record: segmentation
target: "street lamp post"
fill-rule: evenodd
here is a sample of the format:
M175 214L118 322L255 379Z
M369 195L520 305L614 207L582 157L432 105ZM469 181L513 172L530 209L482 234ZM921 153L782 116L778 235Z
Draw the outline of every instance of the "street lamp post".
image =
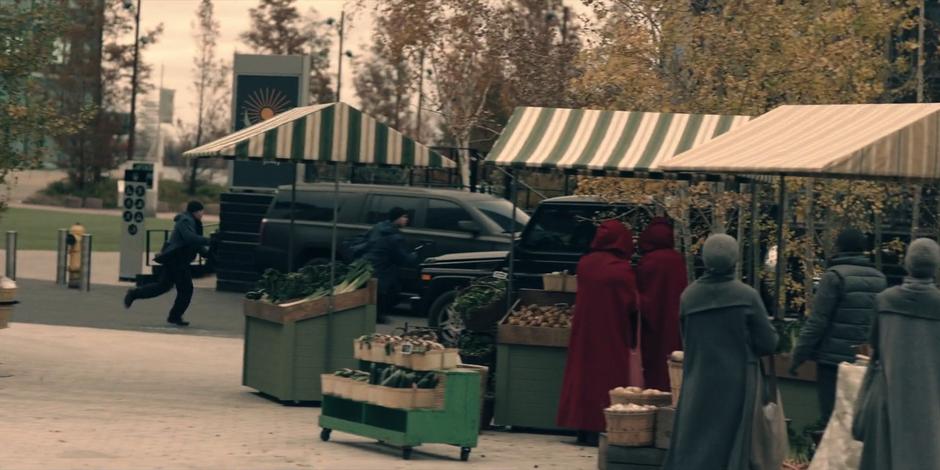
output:
M345 56L351 58L354 56L350 51L343 51L345 16L345 11L341 11L341 16L338 25L337 24L339 41L338 48L338 69L337 76L336 97L335 101L340 103L341 99L342 69L343 57ZM336 21L329 17L326 22L327 24L332 26Z
M138 81L139 40L140 22L141 0L137 0L135 14L135 32L131 93L131 107L129 119L127 154L127 160L134 160L136 116L136 100ZM123 4L126 9L130 9L133 5L133 0L123 0Z

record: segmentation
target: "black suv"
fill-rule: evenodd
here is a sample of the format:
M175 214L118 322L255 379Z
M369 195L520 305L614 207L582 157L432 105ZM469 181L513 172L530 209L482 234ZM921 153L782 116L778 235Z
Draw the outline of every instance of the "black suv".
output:
M615 216L635 227L645 227L653 214L652 208L642 205L613 205L591 197L567 196L542 201L516 243L514 267L514 288L541 288L541 276L546 273L565 271L575 273L577 264L581 256L588 251L596 230L595 221ZM427 312L430 325L443 326L451 318L448 309L456 294L456 290L468 284L471 280L500 271L508 271L509 261L509 251L480 253L465 253L439 256L427 259L422 267L422 311Z
M410 214L410 225L402 229L410 248L426 245L417 252L422 258L452 253L509 250L512 206L508 201L489 195L462 191L411 187L353 184L340 184L338 196L338 242L366 232L376 223L385 219L390 209L400 206ZM330 257L334 196L333 183L297 185L295 205L294 264L295 269L311 261L326 262ZM291 197L290 185L280 188L262 223L257 258L260 269L273 268L286 271ZM416 294L419 284L417 267L402 271L404 294L409 299ZM521 231L529 217L517 209L516 230Z

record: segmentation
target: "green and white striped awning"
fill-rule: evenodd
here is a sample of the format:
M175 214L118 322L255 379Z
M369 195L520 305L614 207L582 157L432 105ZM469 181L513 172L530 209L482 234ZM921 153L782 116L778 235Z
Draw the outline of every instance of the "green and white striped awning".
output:
M184 153L185 157L217 157L238 159L284 160L298 162L315 161L360 164L415 167L446 168L456 167L456 163L345 103L326 104L294 108L264 121Z
M751 117L739 116L707 115L524 107L518 107L513 113L506 128L494 145L486 161L504 166L633 172L658 172L662 163L676 155L709 141L747 122Z

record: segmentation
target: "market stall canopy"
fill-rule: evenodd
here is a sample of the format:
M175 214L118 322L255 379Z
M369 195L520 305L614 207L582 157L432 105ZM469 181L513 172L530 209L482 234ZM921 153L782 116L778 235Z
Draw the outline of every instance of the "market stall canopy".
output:
M855 105L793 105L781 106L755 119L746 126L685 152L662 166L665 170L690 172L778 174L800 176L923 179L940 179L940 104L859 104Z
M680 153L703 144L747 122L750 116L682 114L527 107L517 107L486 161L502 166L631 172L659 172L664 161Z
M298 162L312 161L414 167L449 168L457 167L453 161L381 123L374 118L344 103L332 103L294 108L269 119L183 153L187 157L218 157L234 159L284 160Z

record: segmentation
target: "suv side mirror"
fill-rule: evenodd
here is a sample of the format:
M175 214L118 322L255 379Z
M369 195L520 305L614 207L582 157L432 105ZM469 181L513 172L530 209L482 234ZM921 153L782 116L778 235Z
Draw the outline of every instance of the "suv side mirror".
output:
M462 231L471 233L477 236L481 232L481 228L475 221L469 220L462 220L458 222L458 228Z

